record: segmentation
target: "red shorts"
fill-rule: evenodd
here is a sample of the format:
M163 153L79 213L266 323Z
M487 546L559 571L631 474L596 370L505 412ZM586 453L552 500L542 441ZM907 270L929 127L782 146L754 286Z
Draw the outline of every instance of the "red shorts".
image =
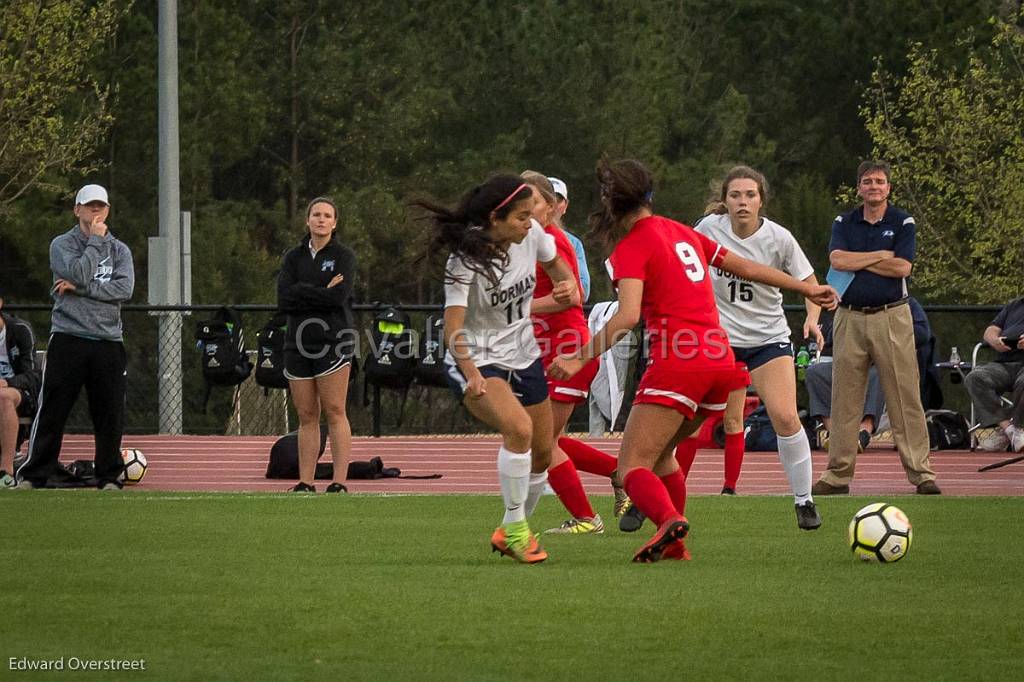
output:
M685 370L676 365L670 368L664 363L654 363L646 369L637 391L633 404L657 404L673 408L689 419L697 415L712 415L724 412L729 393L746 387L749 383L749 375L742 363L730 368L698 370Z
M595 377L599 368L599 359L595 358L590 361L576 374L568 380L558 380L548 377L548 386L549 396L552 401L575 404L580 404L586 401L589 394L590 385Z

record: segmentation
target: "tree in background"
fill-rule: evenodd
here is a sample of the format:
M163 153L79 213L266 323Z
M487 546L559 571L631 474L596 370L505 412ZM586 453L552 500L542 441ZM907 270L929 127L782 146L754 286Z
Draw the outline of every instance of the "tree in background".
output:
M108 101L112 91L91 70L91 65L106 48L118 22L132 5L124 0L6 0L0 3L0 225L0 271L4 276L4 285L13 300L44 300L48 290L47 245L58 226L71 223L67 200L77 180L103 165L97 154L112 121ZM45 214L51 221L59 211L64 219L43 232L39 219Z
M944 64L939 51L916 44L909 54L910 71L903 77L894 77L878 65L871 83L863 110L876 155L893 163L897 200L915 216L919 235L914 284L934 299L970 303L1002 302L1019 296L1024 262L1024 93L1024 37L1019 24L993 20L997 30L988 45L970 46L968 59L957 67Z
M111 121L107 106L108 90L88 73L88 63L101 50L130 4L116 0L95 3L82 0L6 0L0 7L0 169L0 213L33 188L64 189L52 178L72 172L82 173L94 166L92 157Z

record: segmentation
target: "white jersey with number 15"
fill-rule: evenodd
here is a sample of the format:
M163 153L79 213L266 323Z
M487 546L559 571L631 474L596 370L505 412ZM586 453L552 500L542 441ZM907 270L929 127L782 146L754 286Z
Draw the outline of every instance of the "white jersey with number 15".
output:
M740 278L719 268L711 268L712 281L721 321L733 347L750 348L775 343L789 342L791 333L782 307L783 297L780 289ZM761 264L784 271L797 279L802 280L813 274L814 270L791 232L769 219L763 219L758 230L748 237L740 238L733 232L729 215L710 214L698 221L695 229L738 255Z

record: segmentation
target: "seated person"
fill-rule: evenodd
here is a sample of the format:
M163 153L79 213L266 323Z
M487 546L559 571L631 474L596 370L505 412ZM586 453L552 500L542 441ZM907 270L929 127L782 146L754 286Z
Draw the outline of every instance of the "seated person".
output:
M819 447L826 450L830 420L832 392L832 316L823 314L822 330L825 342L822 352L823 360L807 368L805 383L809 398L809 415L812 419L821 418L825 433L819 434ZM941 408L942 397L934 367L935 342L927 316L919 303L912 296L908 301L913 318L915 342L921 379L922 402L926 410ZM860 425L858 451L863 453L877 427L885 408L884 399L876 367L870 367L863 416Z
M0 488L14 488L13 467L15 452L18 444L19 418L34 416L41 385L41 373L35 366L34 333L27 322L3 312L3 298L0 292Z
M980 449L995 452L1005 451L1009 445L1016 453L1024 449L1024 370L1024 298L1013 300L1003 307L984 332L983 341L999 353L994 361L974 367L964 381L978 416L977 424L985 427L998 426L991 434L979 442ZM1012 407L1006 406L1001 399L1001 394L1012 391Z

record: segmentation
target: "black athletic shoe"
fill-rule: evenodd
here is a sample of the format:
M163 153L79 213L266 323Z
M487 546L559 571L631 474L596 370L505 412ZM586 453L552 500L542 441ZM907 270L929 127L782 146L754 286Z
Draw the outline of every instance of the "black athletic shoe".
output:
M96 487L100 490L106 490L115 491L123 489L123 485L120 481L106 480L99 480Z
M630 533L638 531L642 526L646 518L642 511L633 503L629 508L619 519L619 527L620 531Z
M723 495L735 496L737 494L734 488L725 485L722 489L720 494Z
M309 484L299 482L294 486L288 489L289 492L310 493L315 493L316 491L315 487Z
M344 485L336 482L332 482L325 490L325 493L347 493L348 491L347 487Z
M797 519L799 528L803 530L815 530L821 526L821 518L813 501L808 501L800 505L795 505Z

